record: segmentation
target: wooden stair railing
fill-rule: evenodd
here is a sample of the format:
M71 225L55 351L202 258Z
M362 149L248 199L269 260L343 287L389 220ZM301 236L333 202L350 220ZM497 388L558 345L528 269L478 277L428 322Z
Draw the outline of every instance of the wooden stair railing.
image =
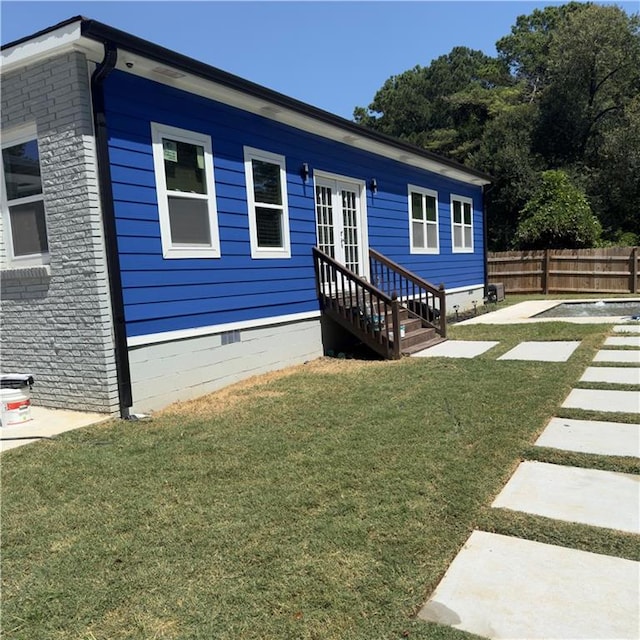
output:
M387 359L399 359L401 355L401 342L399 333L400 321L400 304L396 296L388 295L351 271L314 246L313 252L317 291L323 312L358 337L362 342Z
M409 271L373 249L369 250L371 280L375 287L388 295L395 293L403 306L409 310L409 315L420 319L424 326L433 327L438 334L444 339L447 333L446 312L446 296L443 283L437 287Z

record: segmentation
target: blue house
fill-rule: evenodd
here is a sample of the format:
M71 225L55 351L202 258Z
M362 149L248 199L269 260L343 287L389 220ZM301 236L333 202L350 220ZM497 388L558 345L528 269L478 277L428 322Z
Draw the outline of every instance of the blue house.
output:
M3 306L3 371L31 371L35 378L34 399L43 405L104 411L127 416L130 411L148 411L213 390L242 378L319 357L338 335L338 328L386 357L395 358L446 337L446 305L463 309L482 300L486 281L484 199L488 176L95 21L77 17L2 47L2 142L3 180L0 260Z

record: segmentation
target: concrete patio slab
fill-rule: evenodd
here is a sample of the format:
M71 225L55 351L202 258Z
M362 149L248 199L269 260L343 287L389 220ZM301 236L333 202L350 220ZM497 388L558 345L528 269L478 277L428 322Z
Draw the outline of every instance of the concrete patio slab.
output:
M607 337L604 344L606 346L618 346L630 348L640 348L640 335L638 336L615 336Z
M640 533L640 477L636 475L536 462L524 461L520 465L491 506L543 516L563 521L579 523L634 533Z
M618 325L613 327L614 332L621 333L640 333L640 324L630 324L628 325Z
M623 363L640 364L640 350L599 350L594 358L594 362L606 362Z
M593 411L606 412L640 413L640 392L636 391L581 389L573 389L562 404L563 408L573 408Z
M536 442L536 446L553 448L562 450L605 455L640 457L640 423L634 423L630 424L613 422L569 419L556 417L551 419L547 426Z
M580 379L580 381L587 382L600 382L618 384L623 384L640 385L640 368L632 367L588 367Z
M550 639L637 640L640 621L640 562L565 548L496 534L474 531L451 565L429 600L418 614L421 619L446 625L492 639L512 639L545 640Z
M500 343L496 341L469 341L449 340L413 354L413 357L438 357L461 358L473 358L487 351Z
M105 414L72 411L31 406L32 420L15 425L11 425L0 428L0 452L8 450L46 438L50 438L61 433L111 419L111 416Z
M498 360L520 360L533 361L562 362L567 361L574 351L580 345L580 341L538 341L536 342L523 342L498 358Z

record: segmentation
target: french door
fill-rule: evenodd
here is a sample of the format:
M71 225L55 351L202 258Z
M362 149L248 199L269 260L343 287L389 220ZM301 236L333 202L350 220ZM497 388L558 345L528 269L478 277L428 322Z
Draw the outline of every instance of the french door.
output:
M315 193L318 248L361 277L368 277L368 254L365 213L362 201L363 187L362 183L335 176L321 175L315 171Z

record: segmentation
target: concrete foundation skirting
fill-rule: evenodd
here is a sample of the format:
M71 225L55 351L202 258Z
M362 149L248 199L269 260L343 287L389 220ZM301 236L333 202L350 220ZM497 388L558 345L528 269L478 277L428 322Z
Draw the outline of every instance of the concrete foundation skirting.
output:
M186 400L200 396L249 377L297 364L323 356L320 318L245 329L235 332L196 337L129 348L133 395L133 412L146 412L163 408L178 400Z

